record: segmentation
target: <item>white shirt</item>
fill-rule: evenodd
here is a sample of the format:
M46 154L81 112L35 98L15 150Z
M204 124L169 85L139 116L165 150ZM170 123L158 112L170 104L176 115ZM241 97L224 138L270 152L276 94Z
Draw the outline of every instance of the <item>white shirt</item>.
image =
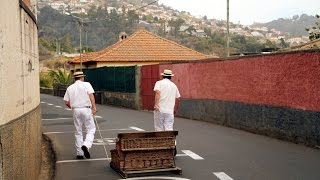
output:
M77 80L76 82L68 87L64 96L64 100L70 102L71 108L80 108L84 107L91 106L91 100L90 102L89 94L95 93L90 83L88 82L84 82L80 80Z
M154 91L158 90L160 91L159 106L159 111L163 113L173 114L174 112L175 100L180 97L180 94L178 89L176 85L170 80L165 78L159 81L157 81L154 87Z

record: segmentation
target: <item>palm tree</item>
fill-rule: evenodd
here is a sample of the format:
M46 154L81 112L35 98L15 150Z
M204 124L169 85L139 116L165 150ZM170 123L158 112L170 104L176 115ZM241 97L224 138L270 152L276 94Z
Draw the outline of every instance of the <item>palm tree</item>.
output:
M67 85L71 83L71 80L70 73L69 73L64 69L60 69L57 71L51 70L49 73L50 77L53 79L53 83L56 84L58 84Z

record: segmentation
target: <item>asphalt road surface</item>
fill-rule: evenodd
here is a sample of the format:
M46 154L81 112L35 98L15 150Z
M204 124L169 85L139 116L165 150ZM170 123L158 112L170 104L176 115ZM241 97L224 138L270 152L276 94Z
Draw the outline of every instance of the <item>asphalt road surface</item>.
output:
M305 146L266 137L210 123L181 118L176 118L174 126L179 133L177 137L177 142L178 154L175 160L176 166L182 168L182 175L176 175L172 173L156 174L144 177L132 178L130 179L138 179L205 180L320 180L320 150L311 148ZM96 118L102 134L103 140L99 136L98 130L95 135L94 145L90 150L91 156L91 160L76 160L74 146L74 128L71 111L65 107L62 98L48 95L41 95L42 119L43 132L53 141L55 151L57 155L56 168L56 180L89 179L100 180L112 180L123 179L109 166L110 156L110 150L115 148L114 142L118 133L123 132L153 131L153 112L139 111L115 107L101 105L97 105L98 112ZM108 155L104 151L103 145L105 145Z

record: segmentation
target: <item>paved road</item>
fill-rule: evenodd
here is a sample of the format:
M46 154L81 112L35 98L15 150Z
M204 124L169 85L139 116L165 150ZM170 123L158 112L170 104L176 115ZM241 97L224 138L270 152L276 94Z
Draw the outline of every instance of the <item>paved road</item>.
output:
M161 179L184 180L188 179L197 180L320 180L320 150L286 142L250 133L209 123L180 118L176 118L175 127L179 132L177 139L178 155L176 158L176 165L182 169L182 175L180 176L168 173L139 179ZM74 129L71 111L65 108L62 98L45 95L41 95L42 118L43 122L43 130L53 141L55 149L57 153L56 172L56 180L70 180L74 179L81 180L89 179L102 180L115 180L122 178L109 167L109 163L97 131L95 135L95 143L91 149L91 160L75 160L74 141ZM107 106L98 105L97 120L108 151L108 156L110 156L110 150L115 148L114 139L119 132L153 131L153 116L152 112L138 111Z

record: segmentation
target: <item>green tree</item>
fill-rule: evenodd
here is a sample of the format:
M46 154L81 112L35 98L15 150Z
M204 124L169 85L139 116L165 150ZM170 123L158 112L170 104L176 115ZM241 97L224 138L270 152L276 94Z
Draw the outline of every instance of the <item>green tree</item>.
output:
M289 44L285 42L285 41L282 37L280 40L280 47L283 48L288 48L289 46Z
M128 11L128 12L126 16L127 16L127 23L126 27L131 29L135 29L138 26L139 22L139 16L135 11L132 10Z
M186 33L187 31L190 37L194 31L195 33L196 31L196 30L194 26L192 25L188 27L185 31Z
M168 25L171 27L171 31L174 36L177 37L178 33L178 32L180 28L185 22L183 19L179 18L180 19L174 20L172 19L168 21Z
M152 23L153 21L153 16L150 14L149 13L146 17L146 21L149 23Z
M60 47L62 52L66 52L71 53L75 50L74 49L72 45L72 39L70 35L67 35L63 37L60 41Z
M269 40L267 40L265 44L265 47L268 48L276 48L276 44L275 44Z
M305 27L306 31L308 31L309 35L309 39L312 41L313 40L320 39L320 16L318 15L316 15L317 21L315 24L317 24L311 28L306 28Z

